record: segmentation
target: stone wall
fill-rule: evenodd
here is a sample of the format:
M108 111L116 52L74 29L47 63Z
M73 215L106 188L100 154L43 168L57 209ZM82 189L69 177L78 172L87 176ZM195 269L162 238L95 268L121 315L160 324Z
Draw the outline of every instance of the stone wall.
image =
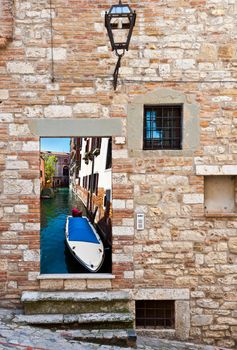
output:
M52 72L49 0L29 1L15 0L14 32L13 41L0 50L0 75L2 84L0 90L0 245L0 287L1 305L12 306L17 303L23 290L52 289L77 289L77 283L58 281L55 285L37 280L40 256L39 247L40 212L39 201L39 137L30 131L29 122L35 120L75 119L88 118L121 118L123 125L123 136L113 139L113 271L115 277L111 282L105 281L104 288L137 290L141 288L189 288L191 295L190 301L191 319L190 338L211 344L234 347L237 335L236 298L236 282L237 262L236 237L237 221L235 216L207 217L204 212L204 179L213 172L205 173L206 166L213 166L214 175L221 175L220 167L228 175L237 175L236 119L237 115L236 70L237 61L236 48L237 33L236 26L236 0L152 1L130 1L131 5L137 12L137 21L130 48L122 61L118 89L114 92L112 86L112 75L116 60L110 49L104 26L104 13L111 5L111 1L67 0L54 0L52 9L54 41L54 72ZM182 151L142 151L142 140L138 141L136 151L132 155L128 145L130 135L127 131L127 121L129 117L129 106L137 99L163 89L175 91L185 96L186 104L197 104L200 133L196 146L189 149L189 142ZM135 212L144 212L146 221L145 231L136 231L134 217ZM84 282L84 287L103 288L102 281ZM192 124L189 129L195 134ZM186 113L187 122L191 116Z

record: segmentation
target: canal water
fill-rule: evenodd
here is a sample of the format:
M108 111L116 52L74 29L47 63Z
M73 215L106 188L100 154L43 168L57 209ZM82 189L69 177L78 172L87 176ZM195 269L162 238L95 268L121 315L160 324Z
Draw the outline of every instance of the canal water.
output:
M42 274L84 273L89 273L86 269L77 262L70 252L65 241L65 227L67 215L71 215L72 208L75 207L82 211L85 216L85 209L82 202L80 200L74 193L67 188L59 188L54 198L46 199L41 199L41 256L40 269ZM98 272L111 272L111 253L106 251L106 257L103 266Z

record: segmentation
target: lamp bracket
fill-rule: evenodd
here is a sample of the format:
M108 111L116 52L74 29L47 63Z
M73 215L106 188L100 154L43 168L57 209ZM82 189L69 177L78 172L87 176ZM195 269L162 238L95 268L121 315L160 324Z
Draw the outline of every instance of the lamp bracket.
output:
M118 58L113 75L113 84L114 90L116 90L118 77L119 71L121 64L121 60L124 55L125 51L122 52L124 53L119 54L116 50L116 54Z

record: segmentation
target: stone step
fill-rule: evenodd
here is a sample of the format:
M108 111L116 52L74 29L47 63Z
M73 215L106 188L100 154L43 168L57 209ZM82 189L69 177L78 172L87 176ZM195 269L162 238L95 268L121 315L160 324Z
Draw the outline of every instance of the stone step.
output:
M130 300L129 293L117 291L101 292L41 292L43 291L37 292L28 291L22 293L21 301L22 301L24 308L25 315L48 314L70 314L93 313L98 313L129 312L129 304Z
M90 343L95 343L105 345L114 345L122 347L136 347L136 343L137 337L136 332L132 329L123 330L117 329L111 330L76 330L64 331L60 334L66 339L73 341L82 341Z
M13 321L17 323L24 323L38 325L57 325L68 326L77 328L98 329L116 328L121 329L133 328L133 323L134 319L130 313L83 313L78 314L46 314L24 315L16 315Z
M77 301L83 301L83 302L87 301L91 302L98 301L105 301L120 300L129 301L130 299L129 293L124 291L110 291L100 292L102 291L94 292L96 291L90 292L45 292L41 291L37 292L33 291L26 291L22 293L21 302L42 301L48 300L57 301L70 301L68 300Z

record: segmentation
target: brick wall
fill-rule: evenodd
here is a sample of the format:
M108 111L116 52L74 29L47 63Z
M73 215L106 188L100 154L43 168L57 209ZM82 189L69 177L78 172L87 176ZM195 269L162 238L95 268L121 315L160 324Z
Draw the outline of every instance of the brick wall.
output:
M0 26L1 30L0 37L0 48L6 47L8 40L12 39L13 33L13 1L11 0L1 0L0 3Z
M72 118L123 118L124 134L121 142L113 142L113 175L114 193L113 228L113 272L116 277L112 282L84 282L85 288L130 288L136 290L140 288L189 288L191 293L191 338L211 344L234 347L236 337L236 276L237 266L236 243L237 217L208 217L204 215L204 175L196 174L196 165L235 166L237 157L236 138L237 97L236 90L236 27L235 18L237 9L235 0L169 1L130 1L131 5L137 12L137 22L129 51L122 61L118 88L115 93L112 88L112 74L116 60L110 51L109 42L104 29L104 11L110 7L112 1L66 0L53 0L54 68L55 82L52 83L50 20L49 2L45 0L40 2L15 0L14 40L0 50L0 74L1 78L0 99L0 225L0 288L1 306L18 304L22 290L38 289L40 284L36 277L39 271L39 186L39 139L30 132L28 122L33 119ZM130 136L126 131L128 105L138 96L143 96L163 88L167 88L183 93L189 103L196 103L200 109L200 144L198 149L177 153L157 151L139 152L129 157L127 143ZM40 283L42 289L77 289L78 283L58 281L54 285L44 281ZM144 212L146 220L145 231L134 230L134 212ZM4 10L0 15L10 33Z

